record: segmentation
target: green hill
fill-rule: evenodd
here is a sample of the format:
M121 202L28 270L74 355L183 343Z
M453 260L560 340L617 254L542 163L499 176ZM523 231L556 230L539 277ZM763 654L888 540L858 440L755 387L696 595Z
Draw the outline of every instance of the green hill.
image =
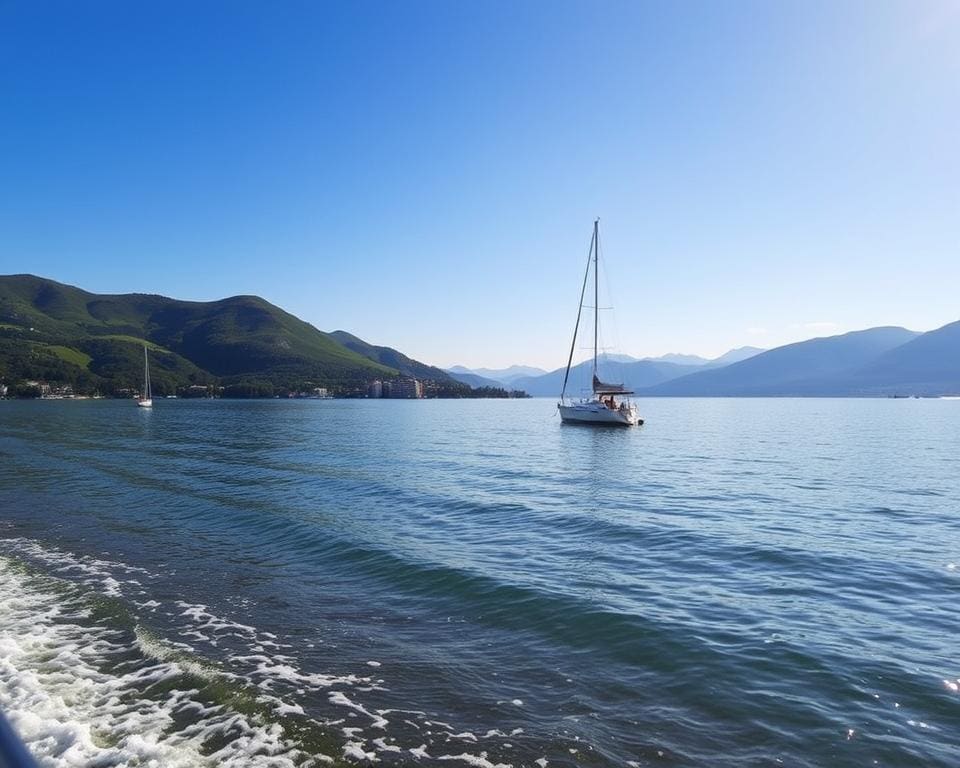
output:
M446 372L439 368L430 366L410 358L397 350L389 347L373 345L345 331L338 330L330 333L331 337L345 347L371 360L399 371L402 375L422 379L448 382L455 380Z
M142 376L142 347L146 343L151 351L151 371L156 393L162 395L188 386L218 384L249 393L317 386L348 392L371 379L397 376L399 371L342 346L335 338L256 296L238 296L212 302L191 302L144 294L100 295L31 275L0 276L0 378L10 383L30 379L72 384L76 390L110 393L138 386Z

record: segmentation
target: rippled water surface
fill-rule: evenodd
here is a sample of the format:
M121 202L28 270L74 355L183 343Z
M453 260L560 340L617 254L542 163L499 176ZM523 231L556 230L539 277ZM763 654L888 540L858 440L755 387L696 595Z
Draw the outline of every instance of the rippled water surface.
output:
M618 431L560 426L551 401L158 401L151 413L126 402L0 402L0 705L48 765L323 765L340 760L429 765L680 766L960 765L960 400L662 400L642 402L645 427Z

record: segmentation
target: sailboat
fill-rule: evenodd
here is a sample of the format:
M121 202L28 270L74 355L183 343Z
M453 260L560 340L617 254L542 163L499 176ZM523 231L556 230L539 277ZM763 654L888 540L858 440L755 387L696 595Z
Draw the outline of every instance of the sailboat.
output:
M569 355L558 409L563 422L593 425L637 426L643 424L636 407L628 396L634 393L621 384L604 383L598 376L599 285L598 270L599 236L599 218L594 226L574 332ZM576 401L566 395L567 388L582 312L584 299L592 263L594 282L594 334L592 376L592 395Z
M137 400L137 406L148 408L152 407L152 399L149 367L146 344L144 346L144 385L142 395Z

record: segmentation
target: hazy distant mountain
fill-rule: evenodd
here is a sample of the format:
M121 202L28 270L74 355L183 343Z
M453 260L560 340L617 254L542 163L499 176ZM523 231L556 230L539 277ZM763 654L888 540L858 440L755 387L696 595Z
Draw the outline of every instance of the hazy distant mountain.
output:
M745 346L727 352L719 357L712 359L693 354L673 353L668 353L660 356L639 358L624 354L615 354L607 353L604 357L615 362L628 363L641 361L662 362L691 367L717 367L734 363L749 358L766 350L760 348Z
M895 394L928 395L960 394L960 320L921 335L914 339L883 354L864 366L849 378L848 385L851 391L864 394Z
M713 365L728 365L748 359L766 351L765 349L751 346L745 346L733 349L718 357L707 362Z
M601 355L601 377L608 381L627 384L643 395L732 396L843 396L899 394L921 395L960 394L960 321L923 334L897 327L880 327L829 337L813 339L768 350L748 346L734 349L712 360L693 355L671 354L638 360L627 355ZM510 385L536 396L558 396L562 386L564 367L550 372L511 379ZM592 360L571 368L568 392L576 396L589 390Z
M872 363L886 353L917 338L919 333L898 327L881 327L830 337L813 339L776 348L721 368L700 371L653 386L645 390L645 395L731 396L818 395L852 394L851 377L859 370Z
M446 369L449 374L473 374L496 382L500 385L511 385L514 380L521 377L542 375L547 372L543 369L530 366L514 365L504 369L496 369L482 368L472 369L457 365Z
M681 365L699 367L709 367L713 368L727 365L747 359L765 351L766 350L756 347L745 346L733 349L716 358L710 359L696 355L671 353L656 357L642 358L651 361L675 363Z
M448 369L447 372L450 377L459 382L466 384L471 387L476 388L486 387L503 388L505 383L497 380L486 378L477 374L460 372L456 372Z
M690 367L673 363L642 360L630 362L622 362L609 356L602 356L600 369L603 380L612 383L621 383L637 389L663 382L689 373ZM518 378L511 385L533 396L559 396L562 389L565 367L539 376ZM592 359L571 368L567 393L576 396L590 389Z
M765 350L753 347L742 347L731 350L720 357L712 360L695 355L671 353L657 357L637 358L626 354L604 353L601 357L605 362L628 366L623 374L633 378L627 383L635 387L642 387L686 375L699 368L718 367L745 359ZM550 372L528 366L515 365L507 369L470 369L457 365L445 370L458 380L467 383L474 381L472 377L479 376L500 386L523 389L534 396L543 396L557 394L562 383L563 368ZM651 364L637 367L628 367L641 362Z
M637 359L628 355L606 353L600 356L602 378L624 384L639 390L686 376L696 371L721 367L731 362L748 358L763 351L753 347L743 347L730 351L718 358L711 360L698 356L673 353L654 358ZM535 376L527 376L513 380L510 384L534 396L547 396L560 395L565 367ZM592 367L592 362L588 361L571 369L570 381L573 385L572 392L579 395L579 388L589 389L589 371Z
M700 366L710 363L708 359L695 355L673 353L669 353L655 358L646 358L644 359L661 362L668 362L688 366Z

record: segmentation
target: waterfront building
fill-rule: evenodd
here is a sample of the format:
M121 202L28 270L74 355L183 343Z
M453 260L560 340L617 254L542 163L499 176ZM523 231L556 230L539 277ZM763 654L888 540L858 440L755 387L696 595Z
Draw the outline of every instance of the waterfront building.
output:
M41 398L48 397L51 393L51 386L45 382L34 380L28 380L24 382L25 386L38 389L40 394Z
M407 399L417 399L422 397L423 392L422 383L415 379L411 378L401 378L388 383L390 384L390 393L389 397ZM384 382L385 385L389 382Z

